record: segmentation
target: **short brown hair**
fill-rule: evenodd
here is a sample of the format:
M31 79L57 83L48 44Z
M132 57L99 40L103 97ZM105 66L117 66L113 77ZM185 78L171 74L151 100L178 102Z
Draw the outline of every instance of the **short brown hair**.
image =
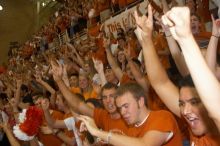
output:
M131 93L136 100L139 100L142 96L144 99L145 104L147 107L147 94L141 86L136 83L129 83L125 84L121 86L117 89L116 96L116 98L125 94L126 93Z

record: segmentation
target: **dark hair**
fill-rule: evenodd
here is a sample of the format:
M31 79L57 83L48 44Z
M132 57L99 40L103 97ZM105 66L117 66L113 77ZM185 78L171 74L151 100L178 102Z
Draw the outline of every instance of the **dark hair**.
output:
M126 93L131 93L136 100L139 100L142 96L144 99L145 105L147 105L147 94L144 90L139 84L135 83L126 83L128 84L124 84L117 89L116 96L117 97L124 95Z
M8 101L7 100L8 97L6 93L0 93L0 100L4 101Z
M23 97L22 98L22 102L25 103L29 103L30 105L34 105L33 99L31 95L29 94Z
M36 93L31 94L32 98L33 101L38 99L39 98L47 98L50 102L50 98L48 96L44 96L44 94L40 92L36 92ZM34 100L33 99L34 96L36 96Z
M197 17L200 22L201 22L201 17L195 13L192 13L191 16L193 16Z
M102 95L104 90L113 89L117 89L118 87L118 86L112 83L108 82L102 87L100 94L100 95L102 99Z
M102 108L103 107L99 100L98 99L90 98L87 100L86 99L86 103L90 103L94 105L95 108Z
M26 92L28 92L28 87L26 85L22 84L21 87L21 91Z
M132 60L136 65L137 63L138 67L141 67L141 63L138 59L134 58Z
M186 87L193 87L194 89L195 86L192 79L190 75L187 75L187 76L181 79L178 84L179 88Z
M73 73L69 76L71 77L74 76L78 77L80 75L77 73Z

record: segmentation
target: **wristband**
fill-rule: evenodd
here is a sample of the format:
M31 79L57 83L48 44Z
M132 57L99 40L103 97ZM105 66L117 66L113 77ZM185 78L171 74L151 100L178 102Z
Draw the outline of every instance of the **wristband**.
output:
M219 36L213 35L212 34L213 37L218 38L219 38Z

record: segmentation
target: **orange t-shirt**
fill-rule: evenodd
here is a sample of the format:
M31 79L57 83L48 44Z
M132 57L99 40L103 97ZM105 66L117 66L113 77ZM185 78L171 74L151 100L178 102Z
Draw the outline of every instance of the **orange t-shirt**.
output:
M120 81L121 86L123 84L134 82L137 82L135 81L130 79L128 75L125 73L124 73Z
M80 95L81 91L79 87L72 87L71 86L70 91L75 94L78 93L79 93Z
M209 10L209 0L202 0L201 3L202 4L197 6L198 8L197 9L197 13L200 17L201 15L202 20L204 23L213 21L211 19L211 14Z
M107 62L106 53L105 52L105 48L103 46L103 38L99 38L95 40L97 41L95 42L98 48L99 49L95 51L92 55L92 57L98 60L102 61L103 64L106 64Z
M124 8L126 5L126 0L118 0L118 4L120 8Z
M209 41L212 34L210 33L212 32L200 32L198 35L194 35L196 41L200 48L207 48L208 46Z
M189 130L190 132L190 142L192 146L220 146L220 140L219 135L217 136L203 135L205 136L198 137L192 134L191 130Z
M136 1L137 0L126 0L126 4L128 5Z
M128 128L125 122L122 118L116 119L112 119L107 111L103 109L99 108L95 108L93 117L97 126L100 128L105 131L109 131L114 132L120 134L126 134Z
M93 91L90 91L82 93L85 100L88 100L90 98L97 98L98 95L94 89L91 90Z
M63 143L59 138L52 134L44 134L40 132L38 135L39 141L45 146L61 146L62 142ZM63 118L63 114L61 112L55 111L53 110L52 114L51 115L53 119L58 120L62 120ZM47 125L46 121L44 118L43 124L44 126Z
M150 86L149 89L149 97L146 99L148 99L147 101L149 109L154 110L160 110L164 109L162 110L167 110L167 107L166 106L161 100L153 88Z
M148 118L147 118L146 122L142 125L138 127L134 127L130 128L128 134L133 137L142 137L149 131L153 131L168 132L172 132L173 134L172 138L171 138L162 146L182 146L182 141L180 131L178 127L177 123L173 115L169 112L164 110L159 110L161 111L151 111Z

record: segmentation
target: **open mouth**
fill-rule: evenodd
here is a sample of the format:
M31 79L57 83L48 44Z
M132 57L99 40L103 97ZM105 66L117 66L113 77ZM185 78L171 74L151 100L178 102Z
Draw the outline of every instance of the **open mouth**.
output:
M199 123L199 119L195 117L186 117L186 119L188 123L192 129L197 127L198 123Z
M108 104L108 109L111 110L115 107L114 106L113 104Z

